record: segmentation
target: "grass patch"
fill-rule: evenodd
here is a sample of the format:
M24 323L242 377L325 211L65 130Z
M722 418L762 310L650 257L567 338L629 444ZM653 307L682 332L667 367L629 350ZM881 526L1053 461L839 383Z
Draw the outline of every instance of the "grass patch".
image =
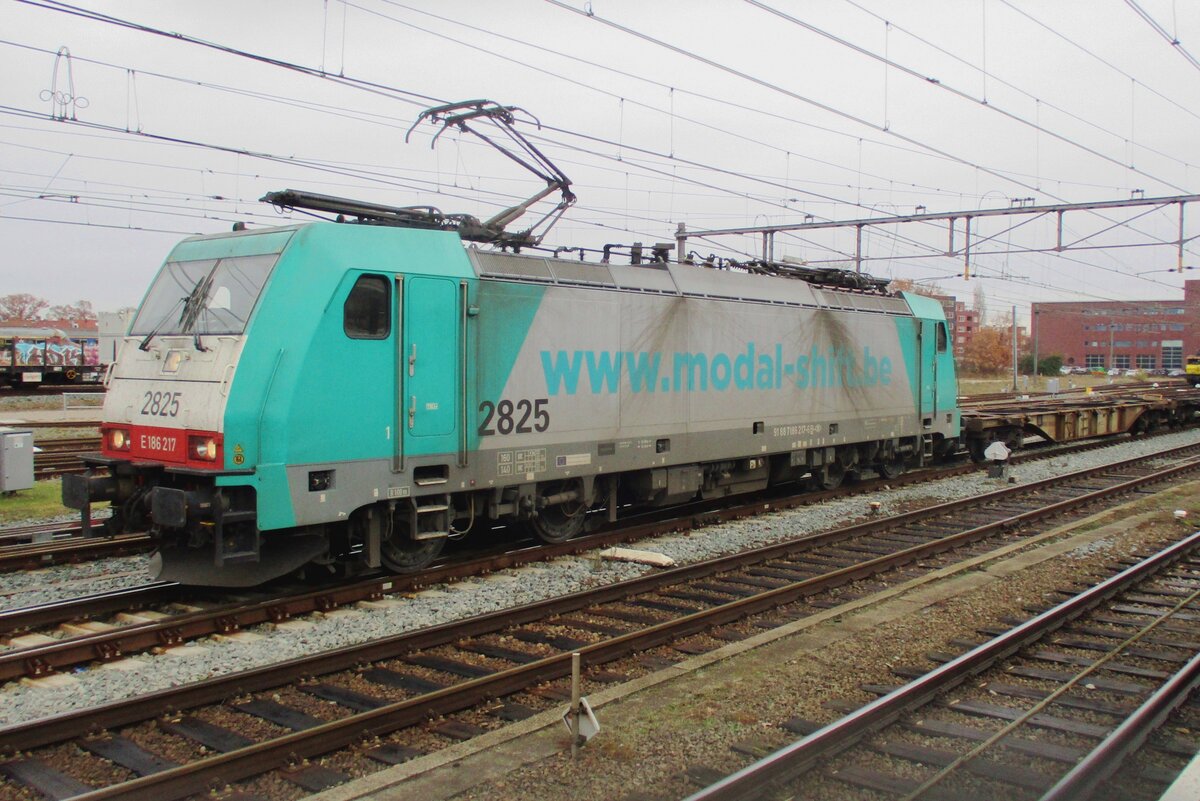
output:
M98 429L94 427L82 426L62 426L64 427L42 428L33 429L33 433L35 445L41 442L65 439L77 439L98 436Z
M0 494L0 524L11 524L21 521L55 517L67 514L78 513L63 506L61 502L61 479L55 478L35 482L34 488L20 491L11 496Z
M0 400L0 410L7 411L53 410L62 408L62 397L48 396L24 396L12 397L2 396Z

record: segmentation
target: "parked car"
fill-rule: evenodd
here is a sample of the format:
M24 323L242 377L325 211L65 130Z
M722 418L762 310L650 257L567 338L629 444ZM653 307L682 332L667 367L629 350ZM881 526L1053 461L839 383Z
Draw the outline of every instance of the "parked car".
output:
M1127 377L1138 377L1141 373L1141 371L1137 369L1126 369L1123 374Z
M1167 374L1168 377L1184 377L1186 374L1183 369L1176 368L1168 371Z
M1109 368L1106 372L1107 375L1111 377L1119 376L1122 374L1122 370L1118 368Z

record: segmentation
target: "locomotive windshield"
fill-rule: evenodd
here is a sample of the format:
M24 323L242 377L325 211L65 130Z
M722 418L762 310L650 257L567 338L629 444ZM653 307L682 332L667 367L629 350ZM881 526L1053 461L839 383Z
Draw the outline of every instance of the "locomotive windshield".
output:
M270 254L187 261L168 262L158 275L134 321L129 333L149 337L161 335L194 335L239 334L243 332L260 293L280 254Z

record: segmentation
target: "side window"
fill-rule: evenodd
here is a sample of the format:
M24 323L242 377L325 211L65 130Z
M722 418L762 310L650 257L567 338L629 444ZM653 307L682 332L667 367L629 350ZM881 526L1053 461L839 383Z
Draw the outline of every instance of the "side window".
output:
M936 347L938 353L946 352L948 340L946 324L943 322L938 322L936 326Z
M390 333L390 283L385 277L377 275L362 275L357 279L344 304L344 331L348 337L358 339L385 339Z

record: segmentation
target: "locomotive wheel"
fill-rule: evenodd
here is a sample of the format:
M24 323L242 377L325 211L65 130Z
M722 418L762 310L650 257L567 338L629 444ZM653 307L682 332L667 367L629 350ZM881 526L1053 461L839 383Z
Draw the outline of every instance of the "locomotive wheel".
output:
M381 544L380 558L383 563L388 569L396 573L410 573L419 571L429 566L442 550L447 538L441 537L424 540L413 540L401 535L396 535Z
M957 438L946 438L938 441L935 447L935 459L939 461L950 459L954 457L958 449L959 441Z
M839 461L835 460L814 473L813 482L817 489L826 490L834 490L841 486L846 476L846 470L843 464Z
M545 542L554 544L563 542L574 537L583 531L586 515L586 505L579 501L567 501L562 503L548 506L540 510L537 516L529 520L529 526L536 535ZM542 495L551 495L570 490L578 483L565 481L548 486Z
M895 457L889 460L879 462L876 466L876 470L881 478L891 480L896 478L905 472L905 463L903 459L899 457Z

